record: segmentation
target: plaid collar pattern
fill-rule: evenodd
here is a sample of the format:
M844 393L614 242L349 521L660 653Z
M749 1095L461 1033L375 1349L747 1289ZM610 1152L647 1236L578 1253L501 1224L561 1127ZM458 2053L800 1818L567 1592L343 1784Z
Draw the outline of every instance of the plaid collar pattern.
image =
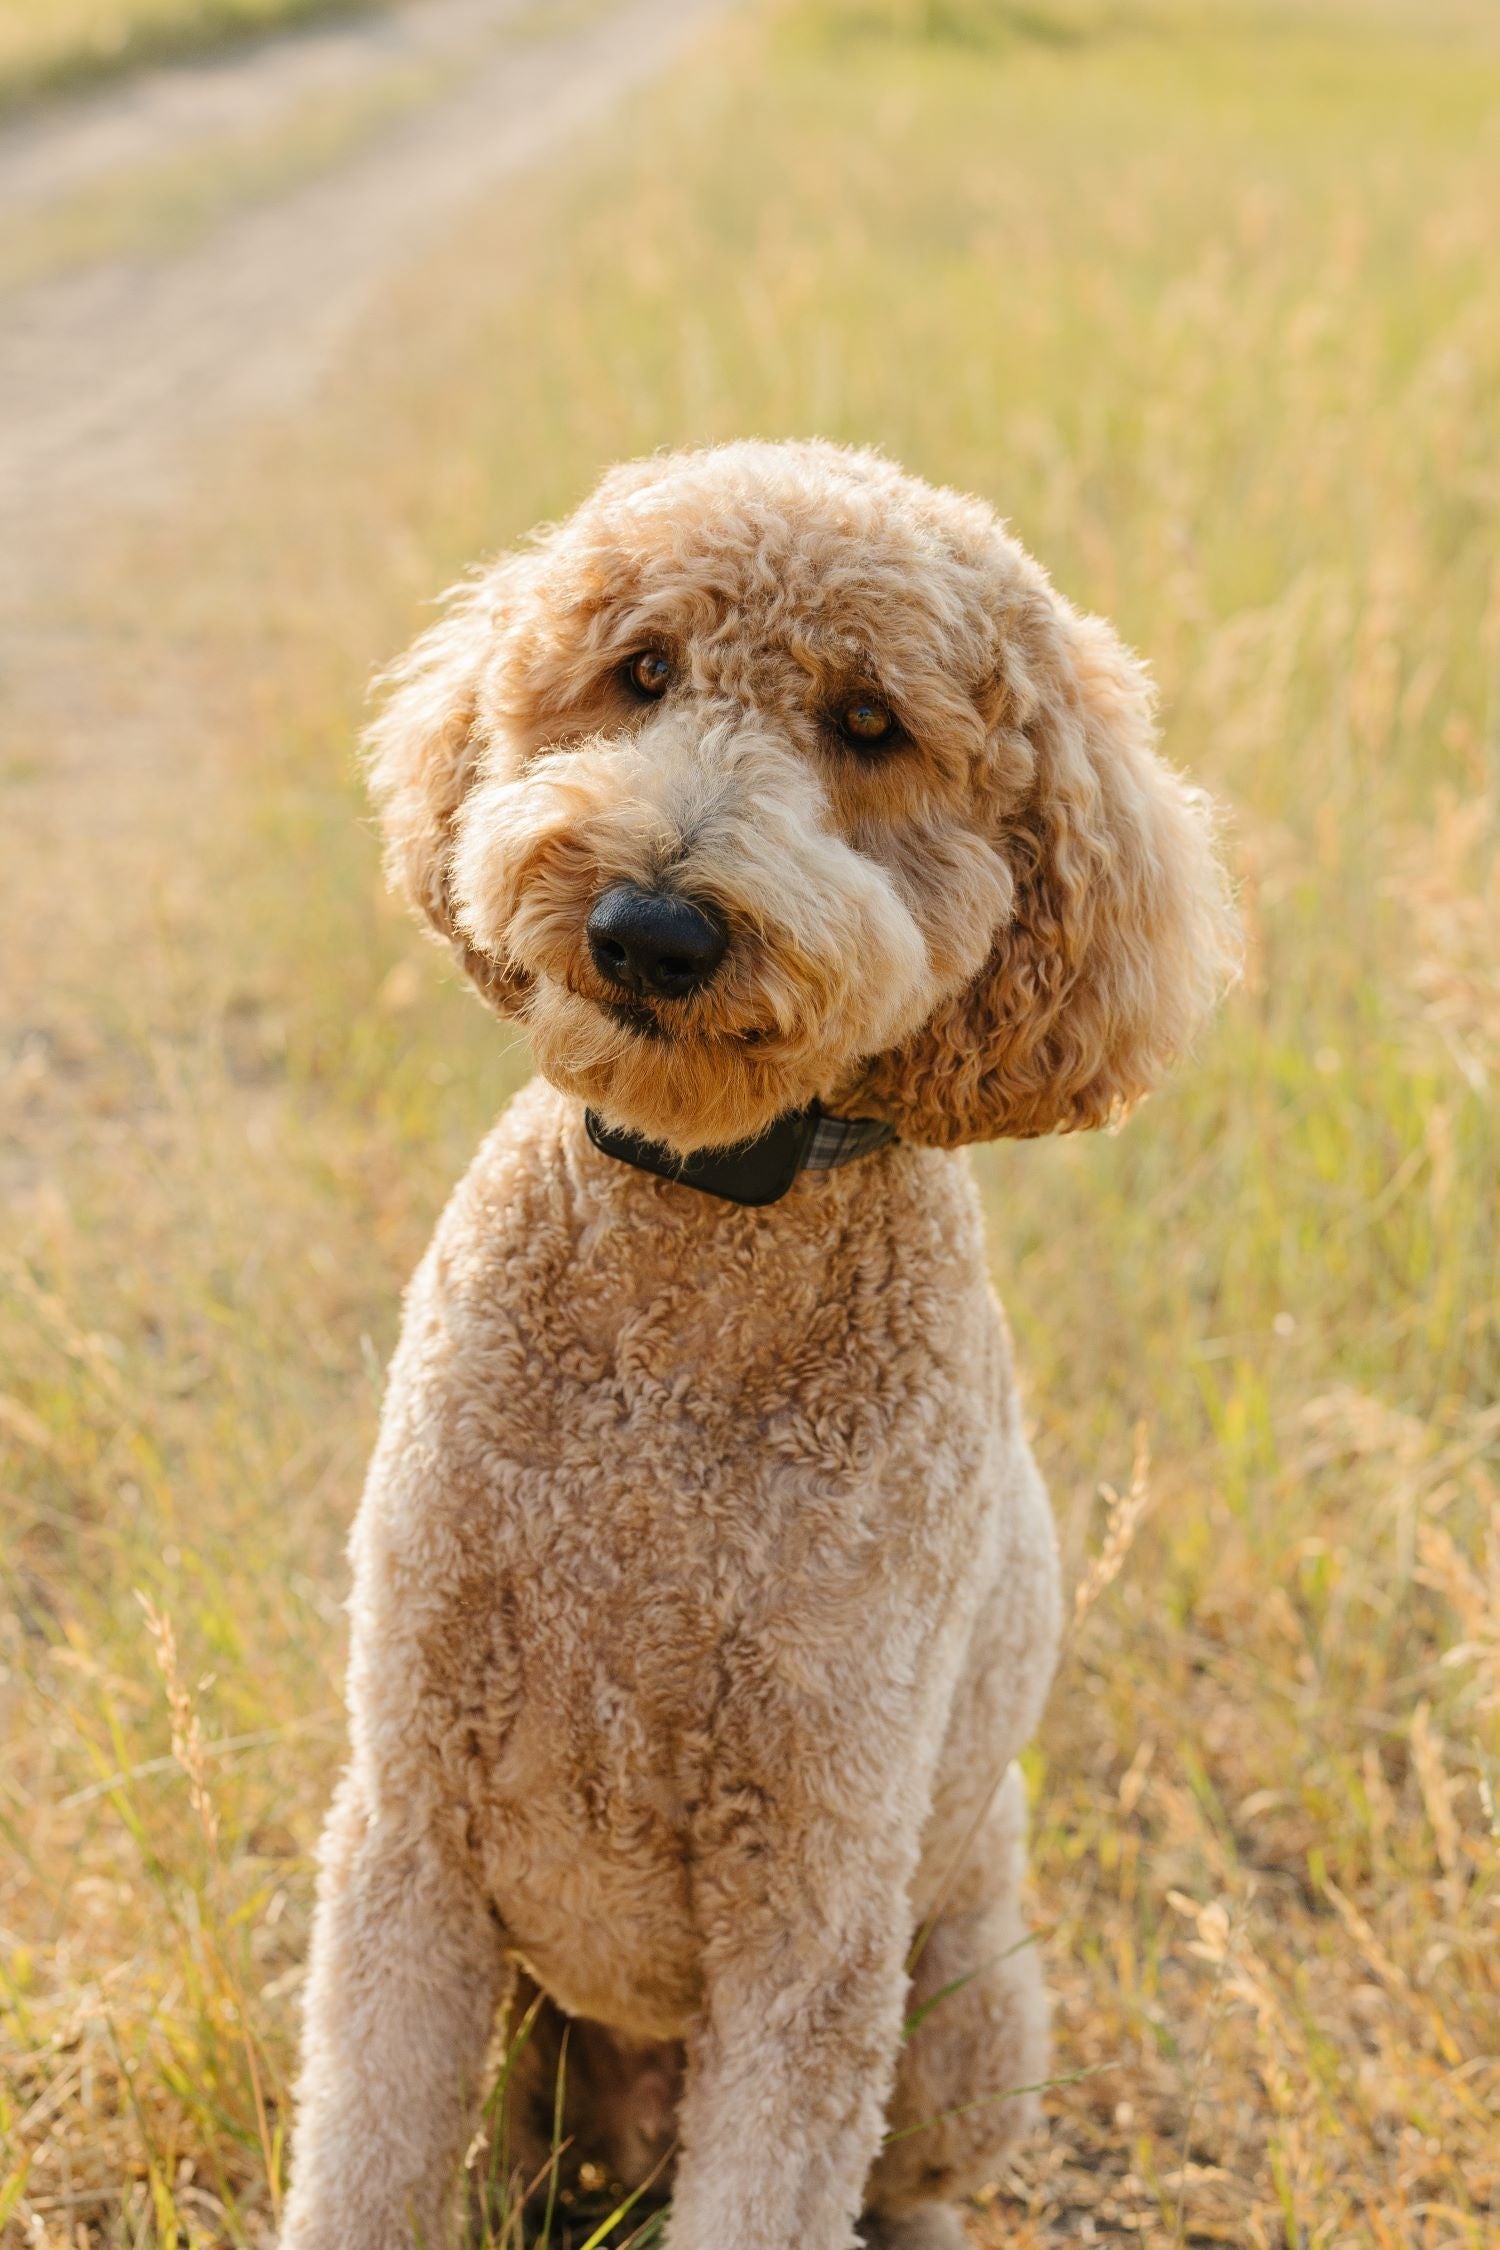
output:
M803 1171L832 1171L896 1141L895 1129L880 1119L830 1117L815 1103L807 1109L786 1113L754 1140L736 1147L700 1150L685 1158L660 1144L606 1125L591 1109L584 1116L589 1140L601 1153L654 1176L743 1206L758 1207L780 1201Z
M809 1171L835 1169L893 1143L897 1137L894 1128L882 1120L863 1118L840 1119L826 1114L815 1108L813 1131L799 1169Z

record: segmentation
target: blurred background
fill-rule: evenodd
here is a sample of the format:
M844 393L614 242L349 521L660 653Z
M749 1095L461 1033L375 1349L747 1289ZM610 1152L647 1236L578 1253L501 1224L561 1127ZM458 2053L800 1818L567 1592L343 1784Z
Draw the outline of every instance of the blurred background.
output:
M866 441L993 501L1076 601L1114 616L1159 677L1168 751L1223 796L1251 942L1247 979L1195 1059L1120 1135L980 1151L995 1262L1079 1600L1051 1712L1031 1759L1039 1921L1058 2007L1049 2129L981 2199L976 2244L1493 2245L1499 2238L1500 1436L1495 1085L1500 1066L1500 15L1487 0L712 0L0 0L0 1730L0 2226L29 2246L267 2244L274 2234L316 1829L342 1747L343 1553L404 1284L448 1187L528 1063L385 897L353 759L366 683L469 561L572 505L616 456L750 432Z

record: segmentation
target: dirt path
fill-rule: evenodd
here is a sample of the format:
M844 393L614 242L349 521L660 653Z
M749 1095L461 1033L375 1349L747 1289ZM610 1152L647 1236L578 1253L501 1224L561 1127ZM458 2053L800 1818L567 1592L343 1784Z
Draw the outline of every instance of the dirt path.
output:
M393 14L292 35L210 63L164 71L0 135L0 216L103 181L148 153L154 162L248 123L271 121L331 85L344 94L404 64L443 68L447 90L389 119L333 168L226 217L178 254L117 257L0 296L0 557L0 594L11 594L18 563L31 575L61 534L69 544L86 528L79 511L157 498L191 440L246 413L293 408L380 290L465 203L560 142L665 65L720 0L629 0L581 19L508 0L422 0Z
M135 163L212 145L223 135L281 119L300 100L331 93L341 94L394 68L464 59L517 17L526 0L402 0L400 5L308 24L173 64L141 69L81 96L8 122L0 136L0 208L12 213L30 208Z

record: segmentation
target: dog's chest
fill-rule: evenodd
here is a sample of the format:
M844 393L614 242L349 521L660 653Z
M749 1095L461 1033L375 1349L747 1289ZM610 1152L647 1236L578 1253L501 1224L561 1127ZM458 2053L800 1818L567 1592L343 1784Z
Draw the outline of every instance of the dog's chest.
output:
M487 1574L496 1635L524 1684L507 1766L567 1743L582 1803L640 1788L659 1809L691 1790L676 1756L694 1718L733 1690L739 1668L764 1663L768 1645L835 1642L853 1633L891 1585L926 1585L978 1482L991 1430L980 1387L970 1379L940 1380L929 1353L911 1341L899 1352L887 1327L851 1321L847 1307L725 1297L710 1287L656 1289L644 1278L592 1291L586 1269L522 1347L523 1315L508 1307L500 1326L517 1330L505 1347L549 1368L546 1382L499 1382L450 1429L454 1487L464 1495L464 1550ZM473 1601L473 1571L464 1571L463 1604Z
M553 1989L582 2009L659 2033L682 2014L693 1959L686 1871L703 1823L726 1793L776 1803L856 1709L900 1751L924 1665L974 1570L996 1473L999 1334L985 1292L974 1227L893 1228L846 1192L778 1229L644 1186L646 1194L560 1228L512 1193L477 1210L459 1200L412 1292L382 1445L372 1543L398 1559L403 1585L420 1588L422 1630L408 1639L434 1749L459 1789L507 1925ZM582 1925L613 1931L612 1973L634 1981L628 1993L562 1989Z
M688 1879L698 1828L727 1786L765 1804L807 1740L827 1738L830 1650L859 1651L926 1532L890 1521L891 1477L911 1482L910 1433L893 1436L890 1407L783 1375L749 1352L735 1377L718 1359L689 1377L649 1308L619 1318L611 1338L576 1339L542 1411L491 1409L482 1479L461 1478L474 1500L465 1553L484 1564L457 1584L453 1606L437 1619L438 1731L460 1751L470 1823L503 1924L549 1990L576 2009L656 2037L674 2034L692 2011L697 1959ZM949 1428L930 1449L936 1488L955 1490L977 1467L977 1433ZM839 1701L863 1696L843 1658ZM593 1959L586 1933L607 1928L611 1943Z

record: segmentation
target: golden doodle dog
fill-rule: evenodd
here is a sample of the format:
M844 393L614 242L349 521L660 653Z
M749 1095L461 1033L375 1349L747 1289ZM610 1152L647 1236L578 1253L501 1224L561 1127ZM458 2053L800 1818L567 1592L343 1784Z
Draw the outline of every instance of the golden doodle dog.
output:
M498 2014L534 2008L512 2094L512 2159L544 2168L559 2070L568 2154L630 2184L671 2165L670 2250L820 2250L961 2243L958 2209L1030 2118L1048 2055L1047 2000L1022 1913L1025 1801L1016 1758L1041 1713L1060 1633L1054 1526L1025 1437L963 1142L1106 1125L1146 1092L1185 1043L1232 966L1233 927L1204 801L1157 757L1146 676L1106 624L1073 610L984 506L832 445L744 443L617 468L570 520L476 578L404 662L373 733L373 780L396 876L494 1007L526 1025L540 1074L484 1142L413 1281L353 1550L351 1753L323 1844L284 2250L435 2250L452 2228Z

